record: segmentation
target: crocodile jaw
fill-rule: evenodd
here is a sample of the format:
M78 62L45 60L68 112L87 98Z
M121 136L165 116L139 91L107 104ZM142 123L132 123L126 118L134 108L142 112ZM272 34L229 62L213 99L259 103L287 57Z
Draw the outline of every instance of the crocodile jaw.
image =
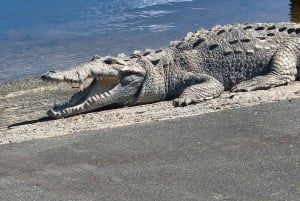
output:
M115 105L120 106L133 104L131 103L134 102L140 87L143 85L144 77L137 75L131 75L123 77L120 75L115 75L113 76L101 76L93 79L93 80L89 86L81 91L78 92L73 95L68 102L55 106L47 112L48 116L56 119L61 118L72 116L78 114L94 111L110 105Z
M83 113L84 111L88 111L95 107L97 103L99 103L105 99L109 99L109 98L111 94L110 90L114 88L118 83L119 79L118 75L113 77L103 78L95 78L88 87L76 93L71 97L69 101L64 103L60 105L57 105L52 109L47 112L48 116L55 118L61 118L66 117L80 113Z

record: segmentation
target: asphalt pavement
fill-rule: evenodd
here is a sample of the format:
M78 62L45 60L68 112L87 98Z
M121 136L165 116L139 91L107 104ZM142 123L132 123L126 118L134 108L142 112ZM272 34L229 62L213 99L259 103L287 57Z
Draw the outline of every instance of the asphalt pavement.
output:
M18 144L12 143L0 146L0 200L11 201L23 200L54 201L79 200L151 201L184 201L201 200L205 201L236 200L246 201L261 200L277 200L300 201L300 99L255 106L166 121L162 121L88 132L60 137L49 138L24 142Z

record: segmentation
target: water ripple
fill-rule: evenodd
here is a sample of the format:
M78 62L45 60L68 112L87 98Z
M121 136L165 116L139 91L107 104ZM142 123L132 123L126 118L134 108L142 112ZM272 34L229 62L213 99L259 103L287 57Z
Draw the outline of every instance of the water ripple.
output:
M181 39L185 33L203 27L207 28L215 24L220 24L236 22L261 21L288 21L289 4L285 1L279 0L262 0L258 2L239 0L217 1L195 0L78 0L67 1L55 0L48 1L28 0L24 4L19 0L3 1L0 4L0 82L24 76L37 76L49 69L64 69L89 60L93 54L115 54L119 52L130 52L134 49L150 48L154 49L166 45L171 40Z

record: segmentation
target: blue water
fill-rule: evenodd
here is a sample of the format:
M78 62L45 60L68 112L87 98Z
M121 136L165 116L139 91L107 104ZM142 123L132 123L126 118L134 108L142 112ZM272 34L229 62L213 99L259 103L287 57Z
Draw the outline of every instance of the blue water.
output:
M122 52L129 53L136 49L165 47L170 40L181 39L185 33L201 27L208 28L214 25L239 22L266 22L289 21L289 2L285 0L263 0L257 1L235 0L129 0L46 0L0 0L0 82L25 77L38 76L50 69L65 69L89 60L95 54L101 55L116 54Z

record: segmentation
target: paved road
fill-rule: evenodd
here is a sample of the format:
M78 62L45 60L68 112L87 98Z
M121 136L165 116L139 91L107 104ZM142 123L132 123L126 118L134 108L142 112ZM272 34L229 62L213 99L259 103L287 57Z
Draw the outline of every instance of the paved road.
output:
M0 200L40 200L80 200L87 201L92 200L139 201L166 200L179 201L206 200L210 201L229 200L241 200L245 201L262 200L300 200L300 100L294 100L290 102L281 102L179 119L103 130L75 135L4 145L0 146Z

